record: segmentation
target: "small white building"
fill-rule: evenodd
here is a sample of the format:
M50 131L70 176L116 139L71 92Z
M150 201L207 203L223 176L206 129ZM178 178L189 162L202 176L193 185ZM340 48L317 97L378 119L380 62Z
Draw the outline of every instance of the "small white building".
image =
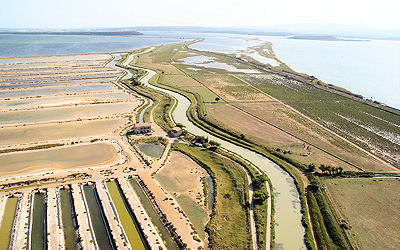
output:
M136 134L143 134L150 133L151 131L151 124L149 123L135 123L133 129L133 133Z

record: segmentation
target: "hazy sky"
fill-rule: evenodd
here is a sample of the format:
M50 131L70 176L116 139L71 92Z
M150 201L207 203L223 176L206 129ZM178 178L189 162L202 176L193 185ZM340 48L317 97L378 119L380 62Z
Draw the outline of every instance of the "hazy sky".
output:
M264 27L284 24L307 23L331 23L355 25L386 29L400 29L400 0L279 0L275 1L259 0L205 0L201 1L187 0L144 0L140 1L134 0L0 0L0 28L69 28L92 27L123 27L149 25L163 25L206 26L229 27L233 26L250 27Z

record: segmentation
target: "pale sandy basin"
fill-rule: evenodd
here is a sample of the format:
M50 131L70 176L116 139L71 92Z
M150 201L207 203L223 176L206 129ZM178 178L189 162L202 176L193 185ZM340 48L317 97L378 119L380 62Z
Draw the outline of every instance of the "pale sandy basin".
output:
M107 134L112 132L119 127L123 125L127 122L123 117L118 119L102 120L88 121L51 124L27 126L4 128L0 129L0 146L20 144L35 142L44 142L63 139L69 139Z
M52 108L37 110L20 111L6 112L0 113L0 125L20 124L40 122L53 121L71 120L78 119L84 119L107 116L112 115L129 112L133 110L137 105L137 103L113 103L109 104L100 104L84 106L70 107Z
M108 54L87 54L85 55L73 55L51 56L40 56L30 57L8 58L0 58L0 64L9 64L30 63L37 63L62 62L64 63L72 61L77 61L88 60L93 61L108 60L112 57Z
M103 91L114 90L115 86L112 84L105 83L103 84L92 84L88 85L68 86L56 87L42 88L38 88L23 90L0 91L0 98L23 97L31 97L51 95L64 94L71 93Z
M24 108L28 108L41 106L42 107L63 105L70 104L77 104L84 103L101 101L102 102L106 102L120 100L128 100L133 97L127 93L119 91L103 93L95 93L72 95L64 96L60 96L45 98L34 98L16 100L2 101L0 103L0 110L19 109Z
M0 154L0 176L27 173L41 172L48 170L59 170L75 168L81 168L106 165L116 163L120 158L117 147L109 143L100 142L98 143L70 146L39 151L29 152L20 152L4 154Z

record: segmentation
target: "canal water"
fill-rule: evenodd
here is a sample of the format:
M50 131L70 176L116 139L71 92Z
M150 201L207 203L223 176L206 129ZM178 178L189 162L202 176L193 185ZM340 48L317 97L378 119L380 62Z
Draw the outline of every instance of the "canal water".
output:
M33 212L32 216L33 216L31 232L31 250L36 250L47 249L47 228L46 207L45 194L41 193L35 193L34 196Z
M172 96L177 100L175 109L172 114L173 118L176 123L180 123L184 125L187 131L193 134L207 137L211 140L217 141L226 149L237 154L251 162L267 174L272 183L273 187L275 213L274 217L275 225L275 247L287 249L306 249L304 242L304 238L305 230L301 221L302 216L301 211L301 206L298 192L292 177L279 166L267 158L259 154L221 139L210 134L194 125L185 114L191 103L186 97L175 92L160 88L149 84L148 80L157 74L154 70L144 69L149 73L141 79L141 83L150 88L163 92ZM129 62L133 59L134 55L130 54L124 64L124 66L128 66ZM132 67L138 69L144 68Z
M74 222L75 210L74 212L72 201L73 203L71 192L69 188L65 188L60 190L61 204L61 209L63 229L64 235L65 245L65 249L68 250L73 250L78 249L77 244L77 239L76 235L77 225L75 220Z
M96 189L95 185L85 185L83 188L87 205L89 210L91 222L94 231L97 244L101 250L109 250L116 249L115 244L111 236L110 228L106 219L98 198Z
M9 197L11 198L7 198L4 210L3 217L1 220L0 229L0 250L5 250L9 248L10 238L11 240L12 228L15 217L17 204L18 202L18 198L14 197Z

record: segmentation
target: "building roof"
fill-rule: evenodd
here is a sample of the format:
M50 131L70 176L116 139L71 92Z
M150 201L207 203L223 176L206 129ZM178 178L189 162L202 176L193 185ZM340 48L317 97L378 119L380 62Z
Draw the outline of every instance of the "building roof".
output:
M172 128L172 130L173 131L177 132L182 130L183 129L179 127L176 127Z
M134 126L135 128L144 127L151 127L151 123L135 123Z

